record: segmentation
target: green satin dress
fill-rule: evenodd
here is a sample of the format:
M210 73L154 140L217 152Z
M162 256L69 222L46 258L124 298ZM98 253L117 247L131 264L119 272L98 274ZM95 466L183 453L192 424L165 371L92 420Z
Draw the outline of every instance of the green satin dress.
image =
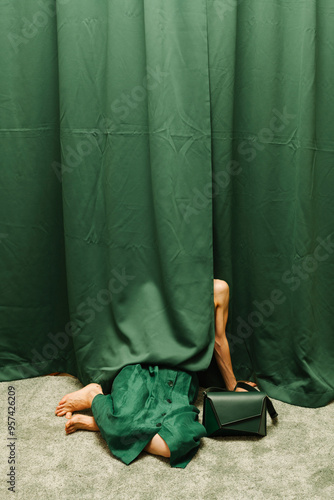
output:
M196 400L199 388L198 378L196 373L171 368L166 366L138 364L126 366L118 373L113 382L111 394L106 395L98 394L92 401L92 411L97 424L103 437L106 441L112 454L128 465L137 457L154 435L158 433L166 442L171 452L170 459L171 467L185 468L196 453L200 444L200 438L207 435L205 427L198 421L199 409L193 404Z

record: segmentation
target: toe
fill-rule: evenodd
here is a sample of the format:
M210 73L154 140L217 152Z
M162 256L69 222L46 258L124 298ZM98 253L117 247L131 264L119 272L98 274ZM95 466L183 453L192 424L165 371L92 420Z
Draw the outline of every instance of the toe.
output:
M74 427L72 422L71 421L67 421L69 422L66 422L65 427L66 432L69 432Z
M76 428L75 424L72 419L67 422L66 421L65 427L65 431L67 434L75 432Z
M66 418L69 419L72 417L72 412L67 412L66 414Z

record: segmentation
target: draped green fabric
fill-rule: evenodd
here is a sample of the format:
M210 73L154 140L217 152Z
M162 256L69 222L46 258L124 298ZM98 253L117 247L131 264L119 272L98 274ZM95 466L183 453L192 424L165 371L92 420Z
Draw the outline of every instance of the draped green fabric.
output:
M334 212L333 126L334 98L334 6L332 0L85 0L0 0L0 131L1 167L0 225L0 380L15 380L62 370L77 376L83 383L100 382L106 392L122 366L137 363L161 364L215 376L214 353L213 277L226 280L231 287L228 334L236 378L256 377L261 387L272 397L303 406L322 406L334 398L333 350Z

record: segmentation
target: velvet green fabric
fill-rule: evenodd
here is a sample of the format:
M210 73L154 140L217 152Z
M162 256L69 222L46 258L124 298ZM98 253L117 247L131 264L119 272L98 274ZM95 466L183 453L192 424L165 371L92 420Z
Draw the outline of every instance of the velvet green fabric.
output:
M334 399L333 341L333 159L334 7L331 0L289 2L280 0L31 0L0 0L0 113L1 183L0 212L0 271L1 283L0 380L14 380L62 370L77 375L82 382L97 381L108 391L116 374L124 365L138 363L162 364L211 375L214 338L213 277L224 279L230 284L231 302L228 329L234 367L238 378L256 377L262 389L274 398L304 406L321 406Z

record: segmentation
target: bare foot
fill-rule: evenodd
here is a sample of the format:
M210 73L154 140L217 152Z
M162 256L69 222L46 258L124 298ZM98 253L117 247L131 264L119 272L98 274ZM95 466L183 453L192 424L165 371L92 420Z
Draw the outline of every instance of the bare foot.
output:
M239 381L237 382L242 382L247 384L253 387L257 387L257 384L251 381ZM236 392L248 392L247 390L239 387L237 387L235 391Z
M65 395L59 403L54 413L58 416L63 416L68 412L79 411L85 409L91 408L91 404L94 397L98 394L103 394L100 384L92 383L75 392Z
M79 429L87 430L92 431L99 431L99 429L97 425L93 416L89 416L80 414L77 414L73 416L66 422L65 427L66 434L69 434L74 432Z
M257 384L255 382L249 381L240 380L237 382L241 382L246 383L254 387L257 387Z

